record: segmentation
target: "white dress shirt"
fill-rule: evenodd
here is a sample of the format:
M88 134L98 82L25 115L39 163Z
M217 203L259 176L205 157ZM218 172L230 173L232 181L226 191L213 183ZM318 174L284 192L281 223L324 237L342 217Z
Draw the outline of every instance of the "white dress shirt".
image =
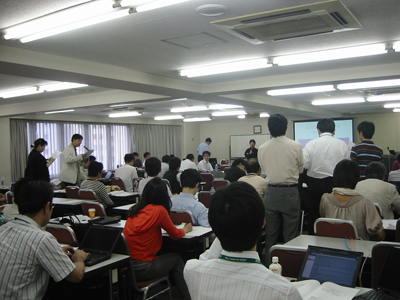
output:
M197 165L192 161L188 159L186 159L181 162L180 169L178 169L182 172L187 169L197 169Z
M227 300L225 299L236 300L250 299L253 300L263 299L286 300L298 300L302 299L297 289L288 280L281 276L274 273L261 264L256 262L259 258L257 251L231 252L223 250L221 254L229 257L244 259L248 262L234 262L218 258L205 261L200 261L196 259L189 260L186 264L184 270L184 275L192 300Z
M248 183L254 187L262 199L264 199L263 198L269 182L267 178L265 179L258 175L254 173L250 173L238 179L238 181L243 181Z
M388 181L400 182L400 169L394 171L391 171L389 174Z
M348 147L345 142L335 137L329 132L326 132L321 134L319 138L313 140L307 143L303 151L304 157L304 169L307 169L307 175L314 178L320 179L328 177L333 177L333 171L338 162L344 159L350 159L350 152Z
M213 170L212 166L208 161L207 163L204 159L202 160L198 163L197 169L198 168L200 170L204 171L208 171L212 172Z
M161 164L161 171L158 176L161 178L163 178L164 174L169 170L169 165L167 163L163 162Z
M204 142L199 145L197 150L198 154L202 156L204 151L209 151L209 145L205 142Z
M126 191L129 192L133 192L133 179L138 177L137 173L136 168L130 165L125 164L118 168L115 172L114 176L117 177L121 178L124 183Z
M142 179L139 181L138 190L139 195L141 196L145 187L145 186L147 183L148 182L154 178L156 177L150 177L149 175L149 177ZM172 194L170 189L168 185L167 186L168 194L170 198L172 198Z

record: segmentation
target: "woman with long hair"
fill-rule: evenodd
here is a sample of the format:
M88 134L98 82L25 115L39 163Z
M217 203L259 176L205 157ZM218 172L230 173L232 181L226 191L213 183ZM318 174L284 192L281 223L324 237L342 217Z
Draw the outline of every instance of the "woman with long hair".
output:
M160 177L156 177L147 183L141 196L141 201L128 212L128 218L123 232L129 246L137 280L140 281L145 281L156 278L168 273L172 276L182 296L182 299L190 299L190 295L183 276L184 263L178 253L172 253L156 256L162 245L162 234L161 229L167 230L166 231L172 239L179 239L192 230L192 225L189 223L185 225L183 229L177 229L170 219L169 213L171 205L171 201L168 195L167 187L164 181Z
M41 154L45 149L47 145L47 141L42 138L38 138L40 139L35 140L34 144L30 146L34 149L29 153L28 159L27 166L25 170L25 176L37 180L43 180L49 182L50 178L48 167L54 162L54 157L49 157L48 162L42 154Z

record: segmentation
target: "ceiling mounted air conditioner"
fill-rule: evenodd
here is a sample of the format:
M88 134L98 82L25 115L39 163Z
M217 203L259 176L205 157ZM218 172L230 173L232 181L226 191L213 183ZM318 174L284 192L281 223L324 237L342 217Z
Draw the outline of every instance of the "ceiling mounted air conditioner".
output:
M363 28L360 24L346 7L342 4L340 0L332 0L328 1L315 3L294 7L265 12L212 22L211 24L231 34L255 45L263 43L266 41L276 41L320 34L333 33L348 30L353 30Z

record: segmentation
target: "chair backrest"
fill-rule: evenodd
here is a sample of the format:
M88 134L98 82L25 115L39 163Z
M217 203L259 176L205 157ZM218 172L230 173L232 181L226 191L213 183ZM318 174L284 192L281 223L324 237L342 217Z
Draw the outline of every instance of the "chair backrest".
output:
M80 199L89 200L97 200L96 196L94 191L90 189L80 189L78 194L79 194Z
M171 185L168 179L162 179L166 184L169 188L171 191Z
M111 179L112 185L117 185L121 190L126 191L125 185L123 181L120 177L112 177Z
M225 172L226 170L230 169L231 166L229 165L221 165L220 168L220 170Z
M400 247L400 243L388 242L380 242L373 246L372 251L371 258L372 256L371 263L371 288L377 288L377 284L379 276L386 254L387 249L390 247Z
M229 161L226 159L221 159L220 164L221 165L225 165L229 164Z
M215 190L217 190L228 185L229 185L230 182L228 180L222 179L220 180L213 180L212 185L213 186Z
M347 237L358 238L358 233L354 223L350 220L346 220L330 218L318 218L314 224L314 232L319 236L334 237L343 238Z
M193 226L195 223L194 218L191 212L192 211L180 209L171 209L170 212L170 217L172 221L175 225L178 225L182 223L191 223Z
M78 199L80 199L79 192L80 188L77 186L66 186L65 191L66 189L66 194L67 198Z
M13 204L14 202L14 195L11 191L7 191L5 195L6 200L6 204Z
M198 194L198 198L199 202L201 202L207 208L209 208L211 201L213 195L209 192L207 191L200 191Z
M57 224L53 224L49 223L46 227L46 231L50 232L57 240L60 244L66 244L71 246L78 247L79 245L77 237L74 231L71 227Z
M378 203L374 203L376 209L380 217L383 218L382 212L382 208L381 207Z
M396 223L396 226L395 239L396 242L400 242L400 221L399 219Z
M85 215L89 215L89 209L92 208L96 209L96 214L94 215L102 217L103 216L107 216L104 207L100 203L90 202L83 202L82 204L82 208L83 212Z
M203 185L203 190L206 191L210 191L212 186L212 183L214 179L213 175L210 173L201 172L200 174L202 179L202 182L204 182L207 184Z
M279 263L282 267L282 276L297 278L299 274L305 255L307 251L307 248L297 247L293 247L282 245L274 245L269 249L270 257L271 262L273 256L279 257Z

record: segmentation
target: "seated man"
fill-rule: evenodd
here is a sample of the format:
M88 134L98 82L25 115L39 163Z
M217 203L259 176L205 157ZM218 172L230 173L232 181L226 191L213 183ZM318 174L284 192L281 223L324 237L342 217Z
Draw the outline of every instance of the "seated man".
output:
M204 151L203 154L203 160L201 160L198 164L197 168L200 170L205 171L209 171L209 172L213 171L212 165L209 163L209 159L211 155L212 154L208 151Z
M149 152L145 152L143 156L144 156L144 160L142 168L143 167L145 167L145 161L149 158L151 158L151 153Z
M263 178L260 176L261 172L261 169L257 159L253 159L248 160L248 165L247 170L248 174L238 179L238 181L243 181L248 183L254 187L259 194L262 200L263 198L268 185L268 180Z
M170 183L171 189L172 194L179 194L182 190L180 183L180 174L179 170L181 162L181 161L178 157L174 157L170 159L169 164L169 170L164 174L163 179L167 179Z
M121 178L124 183L126 191L129 192L133 192L133 179L138 178L137 172L135 167L133 167L134 159L134 158L133 154L126 154L124 158L125 161L125 165L123 165L116 170L114 176L117 177Z
M180 171L181 172L182 172L187 169L197 169L197 167L195 163L194 162L194 155L192 154L187 154L186 159L181 162Z
M388 181L395 182L400 182L400 169L395 169L394 171L392 166L392 171L390 172L388 177ZM397 160L394 162L397 162L399 165L400 159L400 153L397 157ZM394 166L394 163L393 164Z
M247 163L247 162L242 159L236 159L233 163L231 168L230 168L225 171L225 175L224 179L230 181L230 182L234 182L238 180L241 176L242 177L246 175L245 169L246 171Z
M159 177L163 178L164 174L169 170L169 162L171 158L169 155L164 155L161 160L161 172L159 173Z
M141 168L143 167L143 163L142 162L139 158L139 154L136 152L131 153L133 154L134 158L134 162L133 166L137 168Z
M393 210L400 214L400 196L397 191L394 185L384 181L386 173L386 168L384 164L380 162L372 162L367 165L365 170L366 180L360 181L357 184L355 190L373 202L378 203L382 210L382 214L384 219L393 219L394 217Z
M53 211L53 189L50 183L42 181L31 181L24 184L15 200L18 205L20 216L0 227L0 262L0 299L42 299L46 291L50 276L57 282L65 279L71 282L80 282L84 276L85 268L84 262L89 254L79 249L73 254L73 247L67 246L61 247L54 237L43 229L47 224Z
M199 191L199 185L201 181L201 177L198 171L194 169L186 169L181 175L180 180L180 184L182 187L182 192L178 196L171 198L172 204L172 209L183 209L191 211L195 220L195 226L202 226L209 227L208 216L208 212L206 208L202 203L197 201L194 195Z
M265 224L264 213L264 206L256 190L246 182L234 182L226 187L217 190L213 197L209 210L209 221L213 231L221 243L223 250L219 258L202 261L194 259L187 261L184 271L184 275L192 300L203 299L224 300L249 299L253 300L262 299L288 299L293 300L302 299L297 289L287 280L281 276L274 273L263 265L256 250L257 241L260 236L262 228Z
M148 158L145 162L145 170L148 176L148 177L139 181L138 192L141 196L145 186L146 186L147 182L156 177L159 177L159 174L161 170L161 162L158 158L154 157L150 157L152 158ZM168 191L168 193L171 199L172 195L171 191L167 185Z

